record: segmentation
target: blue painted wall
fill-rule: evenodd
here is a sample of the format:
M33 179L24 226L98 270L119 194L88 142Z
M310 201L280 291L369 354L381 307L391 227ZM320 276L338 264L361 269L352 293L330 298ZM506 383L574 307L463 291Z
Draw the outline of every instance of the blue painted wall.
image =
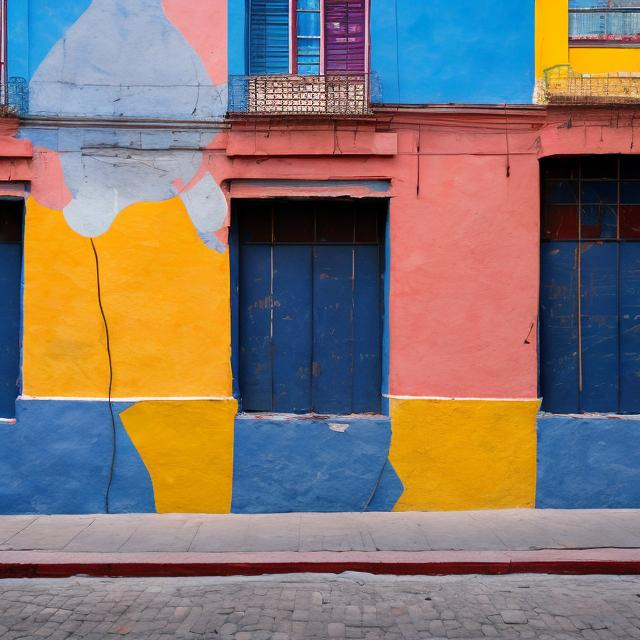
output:
M541 416L538 420L537 495L536 504L537 508L640 508L640 419L628 419L556 416Z
M391 427L389 418L354 419L344 418L328 420L292 419L270 420L238 415L235 424L233 491L232 513L295 512L390 511L402 493L403 485L387 459L391 435ZM344 425L344 433L336 429L335 425Z
M248 72L247 53L245 34L247 22L247 12L246 8L247 0L228 0L228 70L230 75L243 75Z
M431 0L427 1L403 0L371 0L371 67L380 77L384 103L531 103L534 83L534 0Z
M380 102L409 104L452 103L495 104L500 103L530 104L532 100L534 85L534 0L413 0L371 0L371 69L378 74L381 85ZM229 0L229 73L242 74L247 72L245 37L246 11L245 0Z
M35 71L51 49L67 30L91 4L91 0L16 0L8 2L8 23L9 45L8 49L9 75L21 77L30 80Z
M108 485L112 446L112 428L108 404L103 402L55 401L30 401L18 400L17 405L17 424L0 424L0 514L24 513L43 514L103 513L105 509L105 495ZM117 452L112 486L110 492L110 512L156 512L151 480L147 470L118 417L119 413L132 405L118 402L115 406L117 442Z
M9 40L9 75L24 78L29 82L29 113L41 115L85 115L109 117L221 118L226 110L226 84L213 85L201 58L164 12L161 0L22 0L9 2L8 26Z

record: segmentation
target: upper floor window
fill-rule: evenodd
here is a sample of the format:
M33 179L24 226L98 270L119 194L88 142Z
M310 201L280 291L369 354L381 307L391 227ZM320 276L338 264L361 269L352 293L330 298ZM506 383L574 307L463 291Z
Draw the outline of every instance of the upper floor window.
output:
M367 0L250 0L249 71L251 75L285 74L289 73L308 76L321 75L326 72L344 73L348 72L365 73L367 65L366 55L367 23Z
M626 44L635 45L640 45L640 0L569 0L569 35L571 44L608 44L613 46Z

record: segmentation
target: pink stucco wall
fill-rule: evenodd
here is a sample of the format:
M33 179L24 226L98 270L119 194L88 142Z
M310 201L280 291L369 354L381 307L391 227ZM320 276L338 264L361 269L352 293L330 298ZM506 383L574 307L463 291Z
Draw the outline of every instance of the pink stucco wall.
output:
M376 133L374 126L343 124L336 131L326 124L307 130L294 124L270 123L268 131L250 131L239 124L231 131L228 148L233 152L233 164L216 162L219 180L239 178L327 180L389 178L391 182L390 394L395 395L471 398L537 398L537 332L539 280L539 158L548 155L594 153L634 153L633 132L629 118L618 118L616 127L604 126L608 116L596 111L587 113L584 122L567 127L569 112L533 109L516 112L457 113L448 115L416 114L396 118L390 132ZM298 155L294 150L305 146L323 155ZM269 195L292 195L288 191L271 188ZM389 152L396 144L397 154Z

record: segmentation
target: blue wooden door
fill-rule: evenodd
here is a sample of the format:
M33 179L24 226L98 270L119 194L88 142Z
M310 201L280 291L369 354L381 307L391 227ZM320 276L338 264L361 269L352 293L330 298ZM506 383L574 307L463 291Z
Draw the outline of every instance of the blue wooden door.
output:
M381 400L381 356L383 241L383 211L377 203L368 201L358 202L320 203L276 201L268 204L245 202L238 213L240 220L239 309L240 341L240 385L243 409L247 411L342 414L355 413L379 413Z
M20 306L22 255L22 216L23 206L22 201L0 201L0 302L0 374L0 418L11 418L15 416L15 403L19 390L18 386L20 354L19 342L20 328Z

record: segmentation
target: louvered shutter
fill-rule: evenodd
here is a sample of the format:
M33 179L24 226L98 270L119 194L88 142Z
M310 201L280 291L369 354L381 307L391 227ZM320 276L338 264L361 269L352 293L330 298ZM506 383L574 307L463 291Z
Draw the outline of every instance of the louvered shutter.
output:
M285 73L289 73L289 0L251 0L250 25L250 74L259 75Z
M325 0L325 71L330 72L365 72L365 49L366 19L365 0Z

